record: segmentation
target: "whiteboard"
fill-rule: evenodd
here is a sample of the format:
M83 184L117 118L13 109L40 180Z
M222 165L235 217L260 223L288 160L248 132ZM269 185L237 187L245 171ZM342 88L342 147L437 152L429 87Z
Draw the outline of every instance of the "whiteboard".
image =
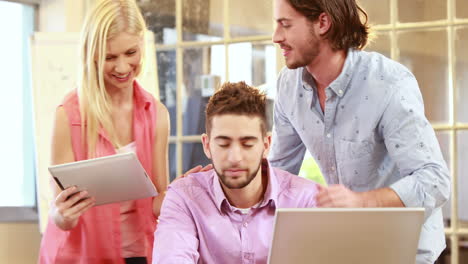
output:
M39 212L40 231L43 232L46 226L48 218L48 213L52 199L52 190L49 185L50 176L47 168L50 164L51 146L51 139L56 107L61 103L65 95L70 91L76 88L79 57L78 51L79 45L79 33L59 33L37 32L32 37L30 43L31 44L33 92L33 102L35 129L35 141L37 153L36 159L37 191L37 201ZM159 100L159 95L156 56L153 33L149 31L147 34L146 45L146 55L145 68L138 80L141 85Z

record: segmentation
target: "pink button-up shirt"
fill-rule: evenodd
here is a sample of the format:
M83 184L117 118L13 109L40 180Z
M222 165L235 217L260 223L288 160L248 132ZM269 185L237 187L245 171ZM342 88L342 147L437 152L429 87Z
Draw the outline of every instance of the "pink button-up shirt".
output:
M229 204L214 170L192 174L171 184L166 195L161 211L158 227L154 235L158 237L154 244L153 255L153 263L162 264L170 264L200 263L215 264L266 263L273 234L274 217L276 208L298 208L315 207L315 196L317 192L317 186L314 182L298 177L280 169L268 167L269 177L268 185L262 201L245 213Z

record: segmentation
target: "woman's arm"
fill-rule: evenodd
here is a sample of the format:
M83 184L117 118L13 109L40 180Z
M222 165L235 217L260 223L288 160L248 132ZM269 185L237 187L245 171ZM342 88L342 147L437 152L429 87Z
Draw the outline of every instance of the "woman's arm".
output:
M156 123L154 146L153 151L153 164L152 169L153 175L152 179L154 184L158 191L159 195L154 198L153 203L153 212L156 217L158 217L160 213L162 202L165 196L165 192L167 188L169 180L168 163L168 141L170 132L169 114L167 108L163 104L156 100L157 125Z
M50 178L50 184L52 188L54 200L51 204L50 213L56 225L63 230L68 230L73 228L77 225L79 217L87 210L95 204L94 198L90 197L83 200L88 194L84 191L77 193L74 186L63 191L59 188L51 176ZM71 136L68 120L67 116L63 107L58 107L56 113L55 124L53 130L51 152L51 164L54 165L66 163L75 161L72 149Z

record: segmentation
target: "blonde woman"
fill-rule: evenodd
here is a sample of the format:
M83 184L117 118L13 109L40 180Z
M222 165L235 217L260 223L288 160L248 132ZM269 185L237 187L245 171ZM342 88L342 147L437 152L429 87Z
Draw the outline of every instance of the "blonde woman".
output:
M59 164L114 154L120 152L134 151L160 193L157 197L93 207L95 200L84 191L73 195L77 191L72 188L62 191L53 183L55 198L50 211L49 221L41 245L39 263L77 263L81 264L108 263L151 263L153 236L156 225L156 220L168 182L167 149L169 126L167 109L141 88L135 79L140 72L144 58L144 37L146 26L140 11L134 0L103 0L98 2L86 17L82 32L81 47L81 73L78 89L69 93L57 109L52 144L52 164Z

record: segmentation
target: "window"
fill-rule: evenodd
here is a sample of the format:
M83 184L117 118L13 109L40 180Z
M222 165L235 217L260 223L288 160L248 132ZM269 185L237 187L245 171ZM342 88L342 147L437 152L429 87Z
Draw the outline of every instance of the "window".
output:
M29 37L34 29L34 7L22 4L0 1L0 34L9 40L0 42L0 49L2 53L2 60L0 60L0 73L2 77L3 83L0 87L2 95L0 99L0 118L2 125L0 132L0 138L2 138L2 151L0 151L0 157L2 172L0 176L0 220L19 220L28 218L24 211L17 208L32 208L36 207L35 176L35 158L33 134L32 95L30 73L30 58Z
M243 0L232 1L226 0L193 0L189 1L175 0L136 0L142 10L149 28L155 33L160 94L160 99L169 110L171 121L171 132L169 153L171 179L193 167L200 164L205 165L210 163L203 152L201 141L201 135L205 130L204 110L209 97L214 91L218 84L227 81L233 82L243 80L249 84L266 90L270 101L269 105L271 109L275 91L273 88L276 82L276 52L271 37L273 31L272 4L271 0L257 0L254 8L244 8L251 5L251 1Z
M466 102L468 98L468 53L466 47L468 43L468 2L463 0L410 1L402 0L384 0L380 1L360 0L370 17L370 22L374 24L374 28L377 38L367 49L379 52L407 66L416 76L424 99L426 115L434 128L445 159L451 172L452 180L452 193L450 201L444 206L443 210L446 227L447 248L439 259L437 263L466 263L468 259L468 245L466 237L468 233L468 193L466 189L468 182L467 166L468 152L468 110Z

